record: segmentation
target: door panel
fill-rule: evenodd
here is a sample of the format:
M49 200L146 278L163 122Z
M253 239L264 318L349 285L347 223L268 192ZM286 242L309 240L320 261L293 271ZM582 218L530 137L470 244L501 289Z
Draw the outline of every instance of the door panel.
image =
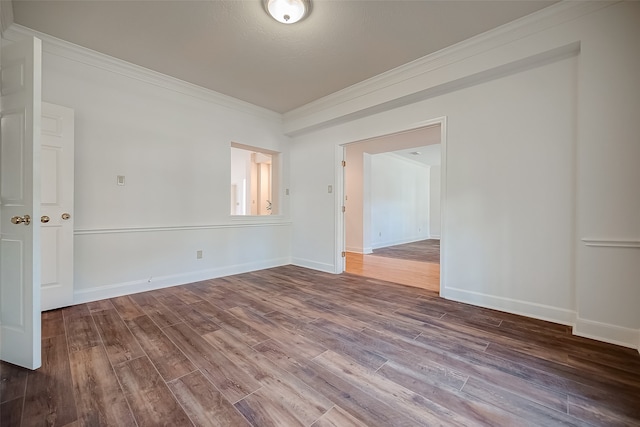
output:
M41 177L41 211L42 219L39 223L41 227L42 290L42 311L73 305L73 230L74 126L74 111L69 108L42 102ZM69 219L63 219L63 214L69 214Z
M30 38L3 47L0 62L0 86L2 114L0 120L0 309L1 330L0 335L0 359L30 369L37 369L41 364L40 286L41 281L40 248L40 229L38 220L40 216L40 162L41 78L41 45L38 39Z

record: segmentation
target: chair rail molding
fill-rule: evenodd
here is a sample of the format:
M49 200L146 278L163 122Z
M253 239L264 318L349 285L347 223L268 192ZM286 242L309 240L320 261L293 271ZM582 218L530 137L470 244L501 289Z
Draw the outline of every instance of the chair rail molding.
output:
M640 248L640 239L610 239L582 238L581 240L585 246L594 247L603 247L626 248Z
M243 222L223 224L198 225L186 226L162 226L132 227L116 228L118 227L90 228L78 229L74 230L74 235L110 234L132 233L151 232L181 231L190 230L220 229L229 228L265 227L286 226L293 225L290 221L267 221L263 222Z

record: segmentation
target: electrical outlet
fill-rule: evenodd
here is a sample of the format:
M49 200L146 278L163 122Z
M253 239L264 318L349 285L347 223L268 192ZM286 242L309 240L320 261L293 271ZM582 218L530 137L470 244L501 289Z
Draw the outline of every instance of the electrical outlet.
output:
M203 250L198 250L196 253L196 259L202 259L203 257Z

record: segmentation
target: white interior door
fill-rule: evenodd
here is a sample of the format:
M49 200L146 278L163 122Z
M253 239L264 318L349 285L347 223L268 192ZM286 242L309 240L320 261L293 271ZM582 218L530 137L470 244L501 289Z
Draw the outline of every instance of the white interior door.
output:
M3 47L0 61L1 123L0 145L0 359L30 369L37 369L41 364L40 284L41 280L40 247L40 131L41 109L41 41L34 38L30 38Z
M41 275L41 307L43 311L73 305L73 218L74 164L74 111L69 108L42 102L41 139L41 217L39 222L41 226L41 260L42 264Z

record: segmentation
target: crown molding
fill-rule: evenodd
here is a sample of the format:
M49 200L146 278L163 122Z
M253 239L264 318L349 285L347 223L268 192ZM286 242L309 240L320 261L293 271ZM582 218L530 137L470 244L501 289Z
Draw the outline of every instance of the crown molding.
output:
M620 1L602 1L586 2L565 0L521 18L458 43L363 81L285 113L284 118L285 134L295 135L307 130L316 129L325 124L334 124L340 116L346 117L355 115L358 111L375 107L376 101L369 101L370 105L357 108L345 104L358 100L362 103L367 103L364 98L418 78L435 71L507 44L568 22L619 2ZM387 93L385 103L393 102L408 95L400 92L395 97Z
M0 34L4 34L6 30L10 27L14 20L13 15L13 7L11 1L0 1Z
M134 79L142 82L206 101L232 110L275 121L282 122L282 114L278 113L184 81L125 61L101 53L28 28L14 23L2 34L3 38L10 41L16 41L28 37L36 37L42 40L43 52Z

